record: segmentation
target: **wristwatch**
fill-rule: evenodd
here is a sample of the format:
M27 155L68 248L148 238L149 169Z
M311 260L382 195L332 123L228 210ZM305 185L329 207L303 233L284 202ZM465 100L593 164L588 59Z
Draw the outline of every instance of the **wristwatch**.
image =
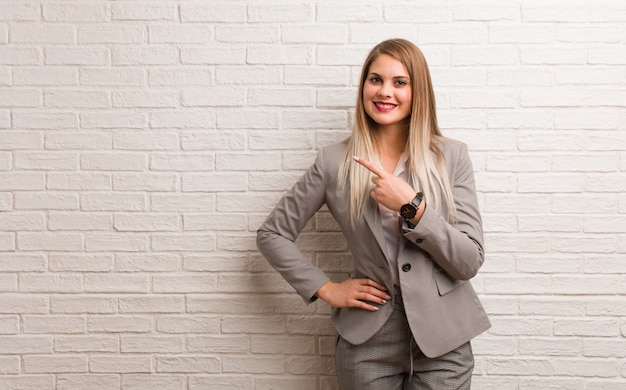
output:
M423 192L418 192L414 198L408 203L402 206L400 210L400 216L407 221L413 219L416 215L422 202L423 198Z

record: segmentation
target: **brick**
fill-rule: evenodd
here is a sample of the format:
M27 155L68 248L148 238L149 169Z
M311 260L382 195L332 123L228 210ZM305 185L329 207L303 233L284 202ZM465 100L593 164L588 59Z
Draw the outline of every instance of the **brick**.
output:
M183 91L181 94L181 102L184 107L217 107L240 106L244 105L246 100L246 90L243 88L231 87L233 86L223 87L217 87L204 88L201 90L195 90L191 89Z
M83 23L104 22L108 20L108 13L106 4L86 4L75 1L62 4L55 3L42 5L43 11L43 18L45 21L58 22L75 22Z
M529 359L518 358L514 359L489 359L487 362L487 370L488 374L499 375L508 375L521 376L525 375L542 376L550 376L552 372L552 365L549 360L541 359Z
M623 4L620 3L606 2L602 8L596 9L593 7L590 8L590 20L598 22L617 22L626 20L626 9Z
M92 316L87 319L87 328L89 332L103 333L103 332L115 334L116 333L149 333L152 329L152 319L147 316L127 315L129 316L113 315L100 315L96 316Z
M179 216L170 214L116 214L113 226L116 231L133 231L137 232L154 231L176 231L180 230Z
M58 390L70 390L80 388L98 390L102 390L120 387L121 379L119 375L110 375L102 374L104 375L92 374L59 374L56 381Z
M613 196L602 194L556 194L553 199L553 205L552 210L556 213L566 213L573 207L581 206L584 204L589 206L587 207L580 207L580 214L601 213L610 213L616 206L617 199ZM564 202L568 202L570 206L566 208Z
M148 39L149 43L157 44L168 43L199 44L203 44L213 40L213 34L214 28L210 26L200 25L188 25L162 26L148 26Z
M278 106L287 107L291 106L296 107L309 107L313 105L314 101L314 96L312 92L307 89L294 89L290 88L280 89L252 88L248 91L248 104L251 106Z
M294 26L287 25L282 30L283 41L290 44L297 43L335 44L340 44L346 42L348 35L348 30L345 25L337 24L299 24Z
M241 231L246 229L246 225L244 215L240 215L240 218L237 218L231 214L221 214L214 213L210 214L183 214L183 226L185 231L210 231L214 230L227 231Z
M214 84L214 71L211 69L198 69L179 66L178 67L166 68L150 67L148 78L150 86L209 86Z
M249 43L255 42L258 43L275 43L280 41L281 32L278 26L265 26L251 25L243 27L241 26L236 27L222 26L219 25L215 27L215 40L219 42L240 43L244 42Z
M186 23L195 22L224 23L239 23L246 22L247 16L246 4L240 4L202 3L194 2L192 3L185 3L180 5L180 13L181 21Z
M178 171L182 172L197 171L210 171L214 164L214 155L205 153L197 154L183 154L179 153L175 154L151 154L150 169L154 171Z
M109 23L105 25L84 26L79 24L78 28L78 43L81 44L138 44L146 41L146 34L145 29L140 26L133 26L125 24L117 24Z
M222 110L217 113L217 127L220 129L234 129L238 130L245 129L274 129L278 127L279 118L276 112L267 112L267 110L238 110L234 112Z
M85 328L85 318L68 316L55 316L49 315L41 316L25 315L22 319L23 332L33 334L60 334L83 333Z
M589 7L582 4L577 7L566 6L565 3L557 4L559 3L546 7L530 3L532 4L522 5L521 9L522 15L522 20L526 22L553 22L557 21L564 22L585 22L589 20Z
M50 390L54 389L54 375L11 375L9 376L0 376L0 385L7 390L35 389L34 388L45 390Z
M185 388L186 383L185 376L181 375L168 375L153 373L148 374L127 374L122 377L122 388L130 390L141 390L147 388L157 388L161 390L180 390Z
M71 45L75 43L75 29L72 25L56 24L37 25L29 24L15 24L11 26L10 42L21 44L23 43Z
M77 194L62 192L40 192L31 191L27 192L15 193L15 202L14 207L18 210L77 210L79 207L79 198Z
M216 373L220 372L220 360L216 357L194 356L179 356L175 357L156 357L156 368L157 372L174 373Z
M302 307L302 299L294 294L273 297L271 302L258 296L258 294L249 295L241 294L237 295L229 294L212 294L211 296L201 295L189 295L187 298L187 310L189 313L234 314L238 313L255 314L262 314L291 313L306 314L308 309Z
M210 374L206 376L198 376L194 375L190 376L189 385L189 390L204 390L208 389L213 390L225 390L235 388L251 388L255 386L255 383L260 383L251 376L242 376L237 374L225 375Z
M160 110L152 113L149 120L149 127L154 128L210 128L208 129L215 128L216 119L215 118L216 114L213 111L205 109L199 110L184 110L180 109L171 111L169 110Z
M153 235L151 240L152 244L152 250L157 251L215 251L215 236L212 234L170 234L168 235Z
M45 64L50 65L108 65L110 62L110 55L108 49L93 47L95 48L77 47L68 48L60 47L49 47L45 49Z
M3 11L0 16L0 20L7 21L34 21L39 20L41 11L41 5L33 3L15 3L9 2L3 6Z
M113 264L114 260L112 255L104 254L55 254L53 253L48 256L49 258L50 270L54 272L104 272L113 270Z
M309 84L318 86L322 85L343 86L347 86L350 81L350 73L348 67L320 67L314 68L298 66L290 66L285 68L285 83L301 86ZM354 104L354 92L350 91L351 100L350 105ZM339 89L336 93L341 93ZM218 71L218 77L220 74Z
M188 338L188 345L189 352L196 352L194 353L207 352L216 353L228 351L232 351L238 353L246 353L250 351L250 335L229 335L225 336L211 335L199 335L197 336L193 335Z
M141 254L121 253L116 255L115 270L119 272L135 272L144 271L163 272L179 270L181 261L179 255L173 254Z
M121 353L165 353L170 354L183 352L183 340L181 336L166 336L162 335L154 336L126 336L124 335L120 337Z
M222 150L243 150L245 145L245 138L242 133L235 131L212 131L203 133L187 132L181 135L181 148L184 150L199 150L204 151L209 150L213 151ZM207 165L204 170L209 171L213 168L213 162L212 164Z
M147 197L143 194L107 193L109 192L97 193L90 193L82 194L80 200L81 210L86 211L145 211L147 208Z
M124 3L113 3L111 7L111 19L117 21L172 21L176 19L176 4L162 4L145 1L138 1L140 2Z
M3 299L0 303L0 313L7 314L20 314L29 313L44 314L49 312L50 306L48 297L43 295L25 294L20 294L16 293L14 294L3 294Z
M81 295L61 295L52 296L50 299L50 313L69 314L91 313L94 314L111 314L117 312L117 303L116 298L105 296Z
M47 263L45 257L41 255L18 254L12 253L14 254L0 254L0 271L5 272L44 272L47 268Z
M146 92L140 91L124 91L122 92L114 92L112 95L112 107L117 108L172 108L177 106L177 97L174 93L153 91Z
M124 67L103 68L97 67L81 67L79 74L80 85L101 86L125 86L129 87L134 86L143 86L146 73L144 69L124 66Z
M138 112L123 110L118 110L110 111L100 110L96 112L86 112L81 115L81 127L89 129L115 129L124 128L137 129L146 128L148 124L148 119L146 114L142 112Z
M176 334L199 333L220 333L221 324L222 320L217 316L195 316L191 317L171 316L161 316L156 322L156 328L160 333Z
M126 355L122 356L118 355L112 355L108 356L104 355L94 355L89 358L89 364L90 372L97 373L107 373L112 372L125 374L126 373L148 373L152 371L151 366L150 356L140 355Z
M113 175L113 189L116 191L155 191L162 192L175 191L177 187L177 176L168 174L138 173L122 173Z
M45 152L41 151L33 152L28 152L17 152L14 157L14 164L16 169L33 170L49 170L51 171L58 170L70 171L78 169L78 153L66 152Z
M45 216L43 214L35 213L2 213L0 216L0 231L40 231L45 230L46 226ZM24 259L25 262L28 262L28 259ZM31 258L30 260L35 260L35 258ZM1 265L0 269L2 269Z
M619 374L618 362L605 359L555 359L553 363L554 367L554 375L561 375L565 376L570 375L576 375L580 377L598 377L613 378Z
M78 128L79 119L77 113L67 112L39 112L35 111L27 112L14 112L12 114L13 127L17 128L26 129L47 129L63 129L65 130Z
M281 374L286 372L286 363L285 358L278 356L269 356L265 357L257 356L245 356L237 357L230 355L232 356L225 356L222 362L223 372L230 373L261 374Z
M188 193L162 194L154 193L150 195L152 211L173 212L209 212L215 210L215 196L210 194L198 193Z
M345 129L348 124L347 112L343 111L324 110L320 111L297 111L286 111L283 117L283 126L289 129Z
M119 298L119 307L120 313L181 313L185 311L185 298L181 296L155 295L151 296L132 298Z
M183 174L182 179L182 192L212 192L245 191L248 187L246 173L214 173L212 174Z
M8 375L6 374L15 375L20 374L21 367L20 360L19 356L4 356L0 358L0 375ZM1 378L0 381L1 384Z
M187 271L207 271L211 272L224 271L240 272L250 270L257 271L255 268L255 263L259 261L268 268L263 269L264 271L269 272L269 266L264 258L258 258L258 256L253 256L243 253L225 255L213 254L199 255L191 254L184 257L183 265L183 269Z
M139 153L118 152L110 153L89 152L81 154L81 168L84 170L111 171L143 171L147 169L148 165L148 160L146 155Z
M73 91L67 90L61 91L46 91L43 98L45 107L60 108L109 108L111 105L111 100L107 91L83 91L77 90Z
M77 292L83 291L82 278L79 274L24 274L25 273L19 275L19 291L24 292Z
M180 53L180 57L182 64L189 64L196 65L203 64L207 65L226 64L237 64L242 65L246 64L246 46L227 45L229 46L216 46L205 48L181 48Z
M0 64L9 65L42 65L44 56L41 49L33 47L0 47Z
M83 237L81 234L71 233L48 233L22 232L17 235L17 247L19 250L32 251L75 251L83 249Z
M367 55L368 51L365 49L360 47L330 46L319 46L316 51L316 65L333 66L361 66ZM291 65L303 65L295 63ZM309 64L306 62L302 64Z
M138 47L127 47L117 46L112 49L111 54L112 63L115 65L170 65L178 62L178 52L175 48L166 46Z
M83 276L83 285L85 291L93 293L145 293L149 291L149 281L147 276L143 275L111 273L99 273L95 274L88 274Z
M419 44L418 35L419 37L418 29L415 23L406 22L390 24L389 23L362 23L350 25L349 39L345 39L350 43L359 45L363 44L370 48L385 39L390 39L398 37L402 37L418 44ZM359 84L356 80L353 84Z
M15 251L16 247L16 242L15 233L10 232L12 233L0 233L0 251Z
M304 46L288 45L259 45L248 48L247 55L247 63L260 65L261 64L267 65L274 64L311 64L313 60L313 53L312 48Z
M14 88L8 89L4 88L0 88L0 92L2 92L0 99L0 107L28 107L33 108L41 105L42 98L42 94L39 90L31 89L20 89Z
M123 233L97 234L89 233L85 239L85 249L89 252L103 252L110 251L133 252L141 252L146 251L149 245L149 237L145 235L139 234Z
M285 320L281 318L247 317L243 322L241 318L225 318L222 322L222 333L249 333L278 334L282 334L286 332L286 327Z
M111 178L110 174L104 173L56 173L52 172L47 174L47 186L49 190L59 190L102 191L111 190Z
M314 17L314 8L310 3L300 1L302 2L295 2L271 4L248 4L248 21L253 23L284 22L301 22L312 21Z
M491 47L484 47L479 45L475 46L468 46L466 47L453 47L451 51L451 64L456 65L493 65L511 65L519 63L519 55L517 50L507 45L494 45Z
M52 336L17 336L13 335L11 336L0 336L0 351L3 355L24 354L26 355L33 354L52 353Z

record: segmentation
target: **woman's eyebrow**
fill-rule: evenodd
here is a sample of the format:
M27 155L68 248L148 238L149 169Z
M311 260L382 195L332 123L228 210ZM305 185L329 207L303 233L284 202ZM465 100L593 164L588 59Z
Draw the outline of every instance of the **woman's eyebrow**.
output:
M394 76L391 78L395 79L404 78L408 79L411 78L407 75L397 75L399 76ZM370 72L369 71L368 76L373 76L382 77L382 76L375 72Z

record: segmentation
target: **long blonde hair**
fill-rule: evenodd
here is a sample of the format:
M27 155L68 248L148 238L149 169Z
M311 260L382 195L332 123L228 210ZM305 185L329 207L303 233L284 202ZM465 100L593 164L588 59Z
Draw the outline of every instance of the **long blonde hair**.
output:
M365 206L369 200L371 188L371 173L352 160L352 156L360 156L372 161L377 161L375 146L375 122L365 113L363 101L363 89L371 64L382 54L388 55L401 62L408 71L413 96L411 113L407 121L408 137L406 147L408 151L408 174L410 184L424 193L424 199L433 207L444 204L448 207L447 220L453 224L457 215L446 167L442 152L437 143L438 138L443 137L437 124L435 98L428 66L423 54L415 44L403 39L392 39L381 42L371 50L362 68L355 112L355 124L351 135L346 141L346 147L339 174L340 185L349 185L350 191L349 205L352 224L363 216Z

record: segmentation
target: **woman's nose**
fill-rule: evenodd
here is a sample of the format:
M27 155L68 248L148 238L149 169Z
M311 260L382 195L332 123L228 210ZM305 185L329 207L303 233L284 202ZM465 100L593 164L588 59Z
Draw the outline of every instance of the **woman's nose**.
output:
M387 97L391 96L390 91L390 86L386 83L382 83L378 91L378 95L381 97Z

